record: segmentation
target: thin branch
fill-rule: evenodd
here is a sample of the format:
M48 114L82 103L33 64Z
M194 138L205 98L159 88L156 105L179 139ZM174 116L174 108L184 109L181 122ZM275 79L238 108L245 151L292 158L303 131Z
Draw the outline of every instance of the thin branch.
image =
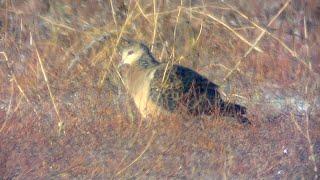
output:
M110 0L110 4L112 12L112 16L116 27L118 26L116 18L116 14L114 10L113 4L113 0Z
M15 83L23 97L24 98L26 99L27 103L31 105L32 108L34 105L33 106L31 102L25 93L23 89L18 82L12 70L10 73L10 74L14 83ZM5 52L0 52L4 57L6 62L9 69L11 70L11 69L8 64L9 64L9 61L7 56ZM36 115L38 119L40 119L39 115L36 109L34 107L33 110ZM3 130L6 124L6 119L5 121L0 129L0 133ZM6 117L7 120L8 113L6 116Z
M40 65L43 76L46 83L46 84L50 97L52 103L55 111L57 115L59 122L58 121L59 134L62 130L63 122L62 122L59 112L58 107L55 101L55 98L51 90L51 89L48 78L45 71L44 67L43 62L38 51L36 44L35 43L35 48L37 56L38 61Z
M277 13L270 21L267 26L268 28L279 16L287 7L291 1L292 0L288 0ZM255 41L253 45L255 46L250 47L250 49L245 53L244 57L248 57L247 56L252 50L259 42L265 34L266 32L264 29Z
M251 43L245 38L240 34L233 29L228 25L221 20L212 15L204 13L200 11L192 11L195 12L204 16L206 16L218 23L220 24L230 31L241 40L245 43L249 45L251 47L253 47L253 49L259 52L263 52L263 50L260 50L262 49L258 47Z
M106 70L103 73L102 77L99 83L100 88L104 83L107 75L107 74L109 71L110 66L112 65L114 68L113 60L117 50L117 48L124 33L127 26L131 19L133 15L133 11L131 11L131 12L127 17L121 29L116 42L114 46L113 50L108 62L104 68ZM135 6L136 8L137 4L137 2ZM120 74L119 72L118 74Z
M131 166L138 161L149 148L153 141L153 138L156 133L157 132L153 131L151 136L147 144L143 150L138 157L135 158L132 162L122 169L116 173L116 176L118 176Z
M154 15L153 19L154 21L153 25L154 25L153 31L152 44L151 48L151 52L153 52L154 43L155 43L157 29L158 23L158 16L156 4L157 4L156 1L157 0L153 0L153 11Z
M224 80L228 79L228 78L236 69L237 71L242 61L257 45L259 41L260 41L267 31L264 29L262 29L262 32L255 41L254 43L245 54L236 64L232 70L233 71L231 71L225 76ZM288 0L277 13L269 22L267 26L269 27L279 16L287 7L291 1L292 0Z

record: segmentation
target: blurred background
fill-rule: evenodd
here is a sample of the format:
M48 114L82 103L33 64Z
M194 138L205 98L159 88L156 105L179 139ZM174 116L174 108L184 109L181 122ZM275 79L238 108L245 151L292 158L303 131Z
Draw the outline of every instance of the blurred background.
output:
M318 0L184 0L66 0L0 0L0 179L92 179L145 178L260 179L318 179L320 172L320 4ZM117 48L121 46L121 37L131 38L147 44L157 59L162 62L170 61L193 69L218 84L225 99L247 106L252 126L244 127L232 119L223 117L189 117L178 115L143 121L121 81L121 72L117 68L120 58Z

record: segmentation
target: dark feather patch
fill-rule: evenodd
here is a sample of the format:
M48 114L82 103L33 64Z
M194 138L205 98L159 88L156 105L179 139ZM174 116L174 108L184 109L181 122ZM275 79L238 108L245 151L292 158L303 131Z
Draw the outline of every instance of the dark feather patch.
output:
M188 68L182 66L174 65L166 70L166 64L161 64L157 69L152 80L150 84L150 93L151 99L166 110L173 111L181 104L187 108L189 112L193 114L208 113L212 110L212 106L221 102L220 95L217 91L218 86L199 74L192 70Z

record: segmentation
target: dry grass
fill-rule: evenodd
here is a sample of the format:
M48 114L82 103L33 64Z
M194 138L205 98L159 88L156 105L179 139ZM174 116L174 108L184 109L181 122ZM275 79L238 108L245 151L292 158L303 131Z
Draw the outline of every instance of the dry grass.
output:
M290 179L294 178L317 179L320 173L320 87L320 52L320 3L316 0L302 0L264 1L260 0L220 1L204 1L200 0L172 1L168 0L94 1L15 1L5 0L0 2L0 174L3 179L45 179L94 178L98 179L115 178L185 178L246 179ZM120 73L116 67L119 60L117 48L121 46L121 37L128 37L145 42L151 46L152 51L160 61L181 64L194 69L220 85L225 98L246 105L253 125L249 127L243 127L231 119L216 117L205 117L193 118L177 114L173 116L143 121L121 83Z

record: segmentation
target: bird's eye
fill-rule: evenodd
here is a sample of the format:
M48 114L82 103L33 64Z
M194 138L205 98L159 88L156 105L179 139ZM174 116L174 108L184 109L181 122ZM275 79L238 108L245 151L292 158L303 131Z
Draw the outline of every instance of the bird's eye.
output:
M135 52L132 50L128 52L128 55L131 55Z

